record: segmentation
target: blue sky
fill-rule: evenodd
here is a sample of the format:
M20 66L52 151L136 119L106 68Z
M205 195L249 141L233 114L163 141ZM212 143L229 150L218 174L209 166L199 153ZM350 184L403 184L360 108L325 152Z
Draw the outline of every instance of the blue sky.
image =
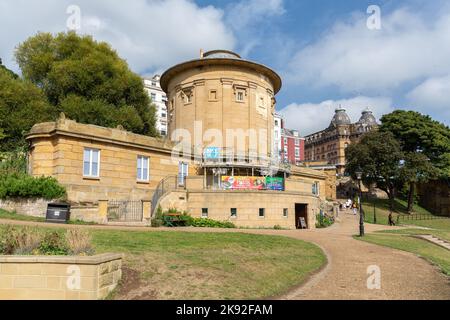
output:
M356 121L364 107L369 106L378 117L397 108L412 109L431 115L439 121L450 124L450 39L450 1L352 0L339 1L325 0L164 0L97 1L41 0L0 0L0 56L8 67L18 70L12 58L13 47L38 31L58 32L67 30L68 8L72 3L80 8L81 28L78 32L93 35L96 39L109 42L128 63L135 72L145 75L160 73L175 63L197 57L200 47L206 50L222 48L236 51L245 58L265 64L280 73L283 79L283 87L277 98L277 110L285 116L288 127L299 129L302 135L327 127L337 105L346 108L352 120ZM377 5L380 9L381 29L370 31L366 24L371 15L366 12L369 5Z

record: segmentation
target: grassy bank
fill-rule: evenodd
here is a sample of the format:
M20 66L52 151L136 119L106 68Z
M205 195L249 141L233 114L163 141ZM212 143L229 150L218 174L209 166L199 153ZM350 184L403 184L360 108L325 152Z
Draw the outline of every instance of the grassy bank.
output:
M16 212L9 212L2 209L0 209L0 219L4 219L22 221L43 222L47 220L43 217L37 217L24 215L15 213ZM84 225L94 225L97 223L91 222L87 222L79 220L71 220L70 219L69 224Z
M310 274L319 269L326 263L326 258L321 250L315 245L302 241L280 236L255 235L239 233L200 233L161 231L124 231L91 229L92 240L97 253L108 252L119 252L125 255L122 284L111 297L115 299L259 299L280 294L306 279Z

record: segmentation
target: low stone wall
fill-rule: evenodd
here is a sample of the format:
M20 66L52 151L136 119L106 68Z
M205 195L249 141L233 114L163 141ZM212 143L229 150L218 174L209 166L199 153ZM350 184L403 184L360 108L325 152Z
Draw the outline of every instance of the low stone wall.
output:
M0 256L0 299L15 300L92 300L105 298L117 285L122 276L122 254L102 254L93 256Z
M5 200L0 199L0 208L12 212L16 212L20 214L31 216L41 217L45 217L47 208L47 204L54 201L50 200L40 199L27 199L15 198L17 199Z

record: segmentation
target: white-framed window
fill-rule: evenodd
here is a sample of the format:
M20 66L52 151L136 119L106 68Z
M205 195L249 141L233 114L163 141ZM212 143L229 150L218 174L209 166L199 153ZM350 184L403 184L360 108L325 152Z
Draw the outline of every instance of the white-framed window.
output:
M91 148L85 148L84 150L83 161L83 176L86 177L92 177L97 178L99 177L100 167L100 150Z
M301 143L299 142L300 140L299 139L295 139L295 145L297 146Z
M295 156L298 157L300 156L300 149L299 148L295 148Z
M149 180L149 157L145 156L140 156L140 154L137 158L137 180L140 181L144 181L148 182Z
M201 217L204 218L208 218L208 208L202 208L202 210Z
M287 138L284 138L284 144L287 145L288 143L288 142Z
M179 168L178 179L178 183L180 186L184 186L185 184L185 179L188 175L188 163L184 162L179 162Z
M152 102L155 102L156 100L156 94L155 93L151 93L151 98Z

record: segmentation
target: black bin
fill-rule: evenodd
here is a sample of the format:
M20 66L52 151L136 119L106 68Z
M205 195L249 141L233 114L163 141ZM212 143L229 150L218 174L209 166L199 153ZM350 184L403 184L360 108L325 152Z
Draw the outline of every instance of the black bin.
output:
M61 223L67 223L70 219L70 205L65 203L49 203L47 207L46 217L46 221L48 222Z

